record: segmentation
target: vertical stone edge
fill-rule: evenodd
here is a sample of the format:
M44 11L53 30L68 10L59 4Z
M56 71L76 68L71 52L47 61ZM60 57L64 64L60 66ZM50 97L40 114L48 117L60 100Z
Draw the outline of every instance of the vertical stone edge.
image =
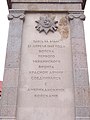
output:
M22 10L10 10L10 12L8 18L10 20L9 31L8 41L7 48L6 57L5 68L3 84L2 96L0 106L0 120L5 120L3 119L10 120L15 120L16 118L16 114L17 100L17 96L18 82L19 78L20 64L21 47L22 35L23 26L24 18L25 18L24 11Z
M87 59L86 50L85 41L84 28L83 24L83 20L85 20L85 16L83 12L76 12L74 13L69 13L69 16L68 16L70 23L71 39L72 52L72 56L73 66L72 64L73 70L73 78L74 84L75 100L75 119L78 120L89 120L90 118L90 114L89 97L89 79L88 74Z

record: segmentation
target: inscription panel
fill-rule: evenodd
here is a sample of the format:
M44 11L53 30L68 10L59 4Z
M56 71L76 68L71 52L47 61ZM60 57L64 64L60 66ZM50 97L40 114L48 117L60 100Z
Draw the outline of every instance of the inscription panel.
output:
M20 72L19 91L18 98L17 119L20 120L24 120L22 119L31 120L42 120L40 119L49 120L55 119L57 120L62 119L67 120L74 120L74 97L73 86L72 67L71 46L69 25L66 14L26 14L26 16L23 31L22 51L21 60L21 68ZM55 19L55 21L58 21L57 25L58 29L54 33L50 32L47 35L43 32L39 33L34 27L38 24L34 21L36 21L41 17L42 17L45 16L50 17Z

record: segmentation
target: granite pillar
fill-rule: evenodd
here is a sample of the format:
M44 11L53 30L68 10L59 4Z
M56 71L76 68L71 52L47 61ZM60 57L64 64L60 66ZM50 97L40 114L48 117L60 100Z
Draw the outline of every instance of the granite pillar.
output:
M70 13L69 16L70 23L71 35L72 54L73 64L73 77L74 81L75 97L75 116L76 120L88 120L90 119L89 104L89 84L88 73L87 62L87 58L85 44L85 38L84 31L83 20L85 20L85 14L84 16L83 12L78 12L76 13Z
M3 87L1 103L0 116L0 120L14 120L16 116L17 97L18 80L19 78L20 62L21 46L22 32L24 17L24 13L25 12L21 11L16 10L16 11L11 10L9 15L8 18L10 20L10 24L8 40L7 50L6 57L5 69L4 76Z

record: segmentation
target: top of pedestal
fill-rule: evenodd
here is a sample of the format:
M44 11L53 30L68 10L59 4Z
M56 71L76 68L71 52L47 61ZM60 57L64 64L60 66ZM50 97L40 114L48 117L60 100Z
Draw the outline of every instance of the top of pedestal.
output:
M77 3L81 3L82 5L82 9L84 9L85 8L86 0L7 0L8 5L9 9L12 9L12 4L17 3L17 4L20 3L47 3L45 2L52 3L66 3L66 4L70 3L74 4Z

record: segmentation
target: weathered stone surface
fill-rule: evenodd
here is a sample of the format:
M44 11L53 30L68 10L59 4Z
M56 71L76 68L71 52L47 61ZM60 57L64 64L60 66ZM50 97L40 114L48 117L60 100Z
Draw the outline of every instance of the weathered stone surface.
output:
M73 67L76 68L87 68L87 60L86 57L87 59L85 52L84 54L82 53L78 54L80 53L76 54L74 52L73 57Z
M85 87L75 87L75 104L77 107L81 107L79 106L84 107L88 107L89 105L89 98L88 100L89 96L88 90L89 92L89 90L87 86Z
M62 4L62 3L67 4L73 4L71 3L76 4L74 3L81 4L79 5L83 7L80 9L84 9L86 1L87 0L9 0L11 1L7 0L8 4L9 9L10 8L14 8L11 6L15 3L24 3L22 4L27 3L27 4L32 3L45 3L45 2L49 4L49 3L53 3L53 4L57 3ZM18 7L18 9L19 9L19 8Z
M82 14L73 14L72 18L73 16L72 20L70 20L71 34L71 40L73 38L80 39L84 39L85 38L84 33L83 22L80 17ZM73 28L73 26L74 26L74 27Z
M3 119L3 117L8 117L6 118L16 116L16 106L10 105L6 105L8 106L4 105L1 107L1 111L0 115Z
M16 114L17 95L17 91L19 75L20 65L20 57L21 45L22 31L23 21L24 15L23 17L23 12L22 10L20 14L20 11L14 12L16 11L11 11L9 16L8 17L10 21L9 35L8 40L7 51L6 58L5 69L4 78L3 87L1 103L0 112L0 118L1 120L6 119L11 119L13 120L15 118Z
M72 43L72 49L73 47L72 51L73 55L75 53L86 53L85 40L83 39L73 38L71 39Z
M89 84L88 70L87 68L77 69L77 67L74 71L74 85L77 86L88 86Z
M89 117L90 119L90 113L89 109L90 111L89 107L77 107L76 110L76 117L87 117L88 118Z
M18 87L18 81L19 77L18 79L19 73L19 68L6 68L5 71L4 76L3 87Z
M85 16L81 14L82 15L78 14L73 14L75 15L70 15L69 17L71 29L70 28L71 32L71 36L72 52L73 68L73 76L75 92L75 109L76 107L75 112L76 113L75 116L76 120L86 120L90 119L89 104L89 92L88 94L89 86L88 74L87 65L87 60L85 44L84 36L83 21L85 18Z
M2 98L1 106L2 105L16 105L17 97L17 88L15 87L3 87Z
M74 9L74 11L78 10L76 9L81 10L81 5L80 4L76 5L78 4L49 4L45 3L41 4L39 2L37 6L37 4L31 4L33 3L28 4L24 4L20 3L21 4L15 3L12 5L13 9L18 9L18 8L22 10L31 11L35 11L33 12L38 11L39 12L44 11L42 12L47 11L53 11L51 12L57 11L55 12L66 11L68 8L69 11L73 11Z
M20 53L16 52L8 52L6 55L6 60L5 67L8 68L19 68L19 67L20 63L19 65L20 61Z
M10 25L9 33L8 44L7 48L6 61L5 67L8 68L19 68L20 56L21 44L21 40L22 26L22 20L21 22L18 18L14 18L14 20L11 20ZM13 32L12 30L13 28Z

